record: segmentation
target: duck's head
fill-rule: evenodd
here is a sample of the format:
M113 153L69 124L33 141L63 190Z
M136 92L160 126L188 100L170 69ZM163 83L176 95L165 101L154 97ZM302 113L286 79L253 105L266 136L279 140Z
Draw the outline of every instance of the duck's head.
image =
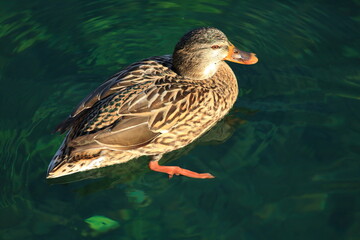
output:
M238 49L229 41L224 33L215 28L208 27L206 28L200 28L192 30L183 36L177 44L173 53L173 68L178 74L184 77L200 80L201 79L206 79L215 74L221 61L226 60L242 64L255 64L258 60L254 53L243 52Z

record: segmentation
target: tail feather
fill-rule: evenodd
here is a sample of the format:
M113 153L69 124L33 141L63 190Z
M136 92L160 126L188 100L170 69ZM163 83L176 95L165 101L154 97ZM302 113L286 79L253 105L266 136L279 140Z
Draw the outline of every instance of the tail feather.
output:
M72 154L70 150L66 145L66 138L63 142L51 161L48 168L47 175L48 179L61 177L78 172L81 172L99 168L112 165L126 162L134 158L136 158L139 156L129 152L123 151L117 151L105 149L98 149L88 150L84 152L80 152L74 151L76 153Z

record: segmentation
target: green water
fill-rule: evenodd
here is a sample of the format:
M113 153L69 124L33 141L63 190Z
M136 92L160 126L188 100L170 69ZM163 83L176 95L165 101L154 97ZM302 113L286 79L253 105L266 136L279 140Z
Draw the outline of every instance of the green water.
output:
M172 2L159 0L137 1L71 1L18 0L0 2L0 240L35 239L173 240L278 240L299 239L360 240L360 1L307 1L241 1L185 0ZM209 134L183 151L173 153L167 156L168 163L201 172L210 172L217 177L212 180L201 180L176 177L170 180L164 174L152 172L147 169L146 159L141 159L125 166L119 166L54 184L45 181L47 165L63 139L60 135L51 133L55 126L67 116L80 100L108 77L126 65L146 57L171 53L176 41L188 30L202 26L214 26L224 31L232 42L242 50L256 52L260 62L252 66L244 66L230 63L238 79L241 94L230 115Z

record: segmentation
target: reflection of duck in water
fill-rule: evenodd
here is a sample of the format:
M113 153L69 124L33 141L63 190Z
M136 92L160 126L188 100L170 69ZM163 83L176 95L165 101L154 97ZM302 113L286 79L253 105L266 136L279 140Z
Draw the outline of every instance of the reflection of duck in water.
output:
M66 138L53 158L48 169L48 178L54 178L74 173L125 162L144 155L152 156L149 166L151 170L167 173L170 177L174 175L182 175L195 178L214 178L210 173L197 173L175 166L160 166L158 162L163 154L183 147L192 142L208 130L226 115L236 100L238 92L236 77L231 69L223 60L227 60L243 64L253 64L258 61L254 54L241 51L234 47L222 32L214 28L201 28L191 31L183 36L176 46L172 56L168 55L149 58L133 64L113 76L82 101L74 112L62 123L58 126L57 131L62 132L68 131Z

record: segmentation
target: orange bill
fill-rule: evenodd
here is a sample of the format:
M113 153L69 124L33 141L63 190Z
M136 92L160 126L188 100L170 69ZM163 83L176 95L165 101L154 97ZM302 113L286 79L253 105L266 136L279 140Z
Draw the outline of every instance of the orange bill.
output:
M242 51L238 49L233 45L230 45L228 55L223 59L230 61L242 64L248 64L246 65L254 64L258 62L258 59L254 53L250 53Z

